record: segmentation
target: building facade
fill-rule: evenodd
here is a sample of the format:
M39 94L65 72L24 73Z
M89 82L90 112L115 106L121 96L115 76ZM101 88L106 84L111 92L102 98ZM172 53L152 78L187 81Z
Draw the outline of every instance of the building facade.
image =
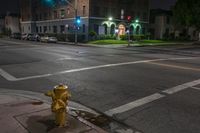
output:
M174 28L172 20L172 11L170 11L159 9L154 9L150 11L150 16L149 31L152 39L163 39L167 36L168 36L172 33L174 32Z
M85 40L88 40L90 31L94 31L98 35L102 35L119 34L121 35L126 34L127 28L129 25L131 34L144 34L147 32L147 28L149 20L149 0L123 0L125 1L119 0L77 0L77 15L81 17L81 21L78 33L85 36ZM21 27L22 33L43 33L70 34L74 34L75 30L75 9L70 5L76 5L75 0L67 0L72 4L68 4L65 0L20 0L21 20ZM127 16L131 16L133 22L127 23ZM135 21L136 19L140 21L136 25Z
M18 14L8 13L6 14L8 15L4 15L0 16L0 33L4 33L5 35L5 32L10 32L10 34L15 33L20 33L20 21L19 16Z
M173 21L173 15L172 11L160 9L154 9L150 11L149 29L150 30L148 30L150 34L152 39L166 39L175 40L173 39L182 40L186 39L189 40L198 40L199 38L199 34L198 30L194 27L189 27L189 28L175 24Z
M0 16L0 34L4 33L3 32L3 30L5 26L5 20L3 16Z

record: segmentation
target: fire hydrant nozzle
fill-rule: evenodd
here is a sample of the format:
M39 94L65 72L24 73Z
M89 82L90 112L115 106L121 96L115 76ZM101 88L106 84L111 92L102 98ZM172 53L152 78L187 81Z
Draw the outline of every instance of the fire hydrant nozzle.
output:
M55 113L55 121L56 125L58 125L60 127L64 127L66 124L66 116L67 118L66 112L67 112L66 108L68 104L68 101L71 96L71 95L68 90L68 87L65 85L61 84L59 85L54 87L54 89L49 91L44 95L48 96L52 98L51 110Z

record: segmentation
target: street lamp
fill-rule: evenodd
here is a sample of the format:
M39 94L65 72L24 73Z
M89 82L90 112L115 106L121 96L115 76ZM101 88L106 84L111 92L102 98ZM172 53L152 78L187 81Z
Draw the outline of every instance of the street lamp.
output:
M108 28L109 36L111 33L111 22L113 19L114 18L110 17L108 19Z
M109 17L108 20L111 21L114 19L111 17Z

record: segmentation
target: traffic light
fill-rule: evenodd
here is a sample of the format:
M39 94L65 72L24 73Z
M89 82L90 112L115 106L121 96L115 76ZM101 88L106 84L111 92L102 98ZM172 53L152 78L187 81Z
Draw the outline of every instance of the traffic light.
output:
M132 17L131 16L127 16L127 21L130 22L131 22Z
M80 26L81 21L81 17L80 16L76 16L76 25L79 26Z
M42 0L42 4L48 7L51 7L55 6L55 0Z

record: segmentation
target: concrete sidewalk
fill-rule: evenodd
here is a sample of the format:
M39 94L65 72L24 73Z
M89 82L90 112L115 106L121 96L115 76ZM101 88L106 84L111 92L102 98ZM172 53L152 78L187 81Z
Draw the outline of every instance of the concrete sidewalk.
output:
M36 97L36 93L31 95L28 95L26 91L24 94L22 90L20 93L16 93L14 89L13 91L4 89L0 89L0 128L1 128L0 132L3 133L57 133L106 133L106 131L81 118L77 117L77 115L70 111L69 112L69 124L67 127L63 128L57 128L54 124L54 117L50 109L50 105L48 101L44 100L41 100L42 95L37 98Z

